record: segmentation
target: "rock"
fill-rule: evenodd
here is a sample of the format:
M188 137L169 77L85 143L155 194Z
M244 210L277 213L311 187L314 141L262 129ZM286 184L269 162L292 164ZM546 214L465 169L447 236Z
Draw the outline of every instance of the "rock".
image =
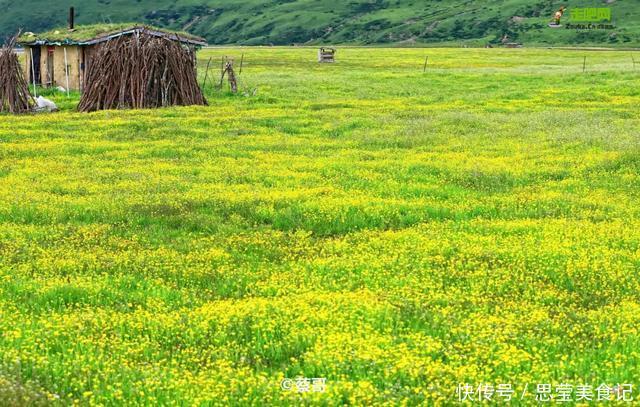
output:
M39 111L54 112L58 110L57 105L52 101L41 96L40 96L36 99L37 109L35 110Z

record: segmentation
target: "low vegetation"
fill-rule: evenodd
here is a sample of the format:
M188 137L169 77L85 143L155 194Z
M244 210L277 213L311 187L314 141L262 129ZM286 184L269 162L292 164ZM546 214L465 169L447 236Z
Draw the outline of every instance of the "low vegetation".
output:
M22 43L27 43L34 42L38 40L44 40L52 42L58 41L63 43L68 42L72 43L88 41L94 39L104 37L133 28L144 26L139 23L122 23L120 24L98 24L84 25L77 27L70 31L66 26L57 28L46 32L40 33L28 32L23 34L19 37L18 41ZM192 39L201 40L201 38L191 35L185 32L175 32L181 37ZM145 26L147 28L151 30L170 33L174 32L152 26Z
M111 405L288 404L296 402L408 405L454 401L457 383L532 383L639 383L640 265L640 133L638 74L628 53L589 53L583 74L584 52L536 50L429 50L429 64L423 74L425 50L339 49L336 64L316 64L314 49L211 49L200 54L200 77L209 58L245 55L238 96L206 86L211 106L80 114L73 111L78 97L50 94L63 109L59 114L0 117L0 395L16 402ZM326 393L281 391L282 378L327 378Z

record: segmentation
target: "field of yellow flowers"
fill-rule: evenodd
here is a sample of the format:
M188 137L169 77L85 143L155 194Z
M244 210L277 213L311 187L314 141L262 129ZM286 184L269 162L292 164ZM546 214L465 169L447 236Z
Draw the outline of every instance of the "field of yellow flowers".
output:
M12 405L327 405L440 405L458 402L460 385L513 385L515 403L534 404L536 384L640 385L640 81L628 53L548 50L394 49L339 49L336 64L318 65L312 48L225 48L200 52L200 77L209 58L218 66L221 56L244 57L239 96L206 85L210 106L143 111L72 112L78 96L51 96L63 109L58 114L0 117L0 404Z

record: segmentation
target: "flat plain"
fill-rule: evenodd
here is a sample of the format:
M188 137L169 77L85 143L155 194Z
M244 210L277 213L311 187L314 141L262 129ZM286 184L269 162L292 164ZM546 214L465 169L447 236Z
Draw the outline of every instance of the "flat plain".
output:
M447 404L455 401L457 384L511 384L521 392L525 384L640 384L640 129L640 81L630 53L531 49L417 49L339 48L335 64L317 64L315 48L216 48L200 52L200 76L212 57L207 94L211 106L80 114L72 111L79 97L48 93L63 109L57 114L0 117L0 399L8 404L155 405L262 405L311 404L394 405ZM239 95L215 89L222 55L235 57L237 70L244 53ZM326 392L282 391L283 378L326 378ZM530 394L521 403L535 402Z

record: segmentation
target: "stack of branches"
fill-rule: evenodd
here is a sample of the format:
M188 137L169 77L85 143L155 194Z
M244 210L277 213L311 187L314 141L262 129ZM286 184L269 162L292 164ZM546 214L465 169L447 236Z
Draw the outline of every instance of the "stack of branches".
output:
M34 98L29 93L28 85L24 77L22 69L17 56L14 50L17 36L6 42L0 49L0 112L7 112L15 114L30 112L35 104Z
M78 111L87 112L99 110L132 108L134 109L163 107L177 105L208 105L198 84L194 52L180 43L166 38L157 37L142 31L141 33L117 38L97 46L94 56L90 59L85 82L85 88L78 106Z

